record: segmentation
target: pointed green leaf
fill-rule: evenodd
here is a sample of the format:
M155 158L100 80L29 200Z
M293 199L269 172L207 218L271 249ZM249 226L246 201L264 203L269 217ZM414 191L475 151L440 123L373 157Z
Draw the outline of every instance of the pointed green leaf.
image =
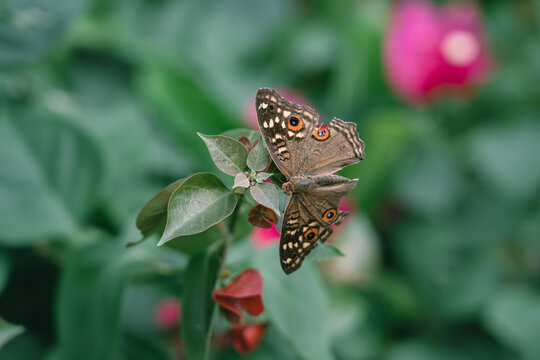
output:
M7 322L2 318L0 316L0 349L8 342L13 338L20 334L24 332L24 327L22 326L13 325Z
M245 174L241 172L242 173L238 173L235 177L233 188L233 189L237 187L247 188L250 186L250 182L246 175Z
M257 174L255 178L258 183L260 183L265 182L268 178L272 176L274 174L263 172L261 172Z
M259 141L255 147L249 152L247 159L247 164L249 168L255 171L262 171L267 167L268 163L268 159L269 155L264 142Z
M255 185L250 188L250 192L252 196L258 203L271 209L278 215L280 214L279 207L279 193L276 187L271 183L266 182L264 183Z
M236 196L223 183L217 176L209 173L199 173L187 178L172 194L169 200L167 222L164 232L158 244L161 245L179 236L188 235L199 233L218 223L232 213L236 205Z
M144 237L161 230L165 226L167 218L167 209L170 196L186 179L180 179L170 184L159 192L151 199L147 202L138 215L136 221L136 225Z
M332 258L337 257L341 257L345 256L339 249L332 245L326 243L322 243L313 250L310 255L307 259L307 261L315 261L320 262Z
M211 294L215 286L220 265L220 259L213 253L207 251L194 255L190 261L185 274L182 304L182 311L181 334L183 341L185 353L187 359L208 359L209 348L213 318L215 310L215 303L212 298Z
M237 129L229 130L221 134L221 135L229 137L234 139L237 140L241 137L245 137L249 139L252 144L258 139L259 139L259 132L252 130L241 128L242 129Z
M229 175L233 176L240 172L244 171L248 154L246 148L238 141L226 136L218 135L206 135L198 133L205 143L215 164L220 170Z

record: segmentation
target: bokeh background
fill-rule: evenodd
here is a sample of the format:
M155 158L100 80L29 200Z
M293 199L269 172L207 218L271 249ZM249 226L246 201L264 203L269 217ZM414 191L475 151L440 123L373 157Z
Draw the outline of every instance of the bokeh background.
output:
M134 217L149 198L168 183L198 171L218 172L197 133L216 134L235 128L253 127L253 99L258 87L274 86L294 100L313 105L328 121L333 115L358 124L358 132L366 144L366 159L341 173L360 180L348 200L354 212L333 242L347 256L300 269L311 273L325 309L305 315L327 320L321 329L295 324L297 332L286 335L272 327L272 321L259 347L243 357L251 359L307 358L296 342L297 335L309 349L310 330L322 334L330 352L319 358L412 360L437 359L540 359L540 108L540 2L532 0L424 1L214 0L2 0L0 12L0 314L8 323L0 322L0 341L25 329L0 349L0 359L176 359L182 351L176 328L181 319L178 309L187 255L168 247L155 247L155 238L126 250L124 243L139 239ZM235 242L236 257L261 256L256 233ZM235 359L241 357L222 339L212 348L213 359ZM268 255L277 263L277 249Z

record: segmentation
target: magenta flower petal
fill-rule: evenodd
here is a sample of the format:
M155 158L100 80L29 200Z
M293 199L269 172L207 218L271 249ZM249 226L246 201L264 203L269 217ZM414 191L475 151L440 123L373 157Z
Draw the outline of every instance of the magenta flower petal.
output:
M411 103L427 103L437 96L452 93L465 94L469 88L486 80L489 74L492 62L483 33L483 28L477 6L470 4L449 5L440 7L426 0L403 0L397 2L392 11L384 48L384 57L388 81L398 94Z
M271 227L268 229L260 228L258 227L254 228L250 236L250 239L255 247L256 248L260 249L275 243L278 243L280 239L280 234L275 225L276 224L270 223Z

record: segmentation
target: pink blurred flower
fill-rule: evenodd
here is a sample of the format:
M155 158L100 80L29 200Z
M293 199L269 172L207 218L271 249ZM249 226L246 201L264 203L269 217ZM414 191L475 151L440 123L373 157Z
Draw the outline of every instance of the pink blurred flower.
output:
M489 75L492 62L485 38L478 8L472 4L463 3L438 6L426 0L399 0L393 8L384 47L384 54L387 76L389 81L397 93L408 101L416 104L427 103L439 94L448 94L467 95L472 86L486 80Z
M181 317L181 312L180 301L176 299L172 298L168 298L159 302L156 308L154 316L155 322L157 327L164 330L168 330L177 328L179 326Z
M244 118L247 123L251 128L258 129L258 125L255 104L255 98L254 95L246 105L244 109ZM277 88L278 93L285 98L291 102L303 105L310 105L308 101L301 94L294 90L285 88Z
M278 243L280 238L280 234L276 227L275 223L271 223L271 227L267 229L258 227L255 227L251 233L250 238L251 242L256 248L261 249L274 243Z

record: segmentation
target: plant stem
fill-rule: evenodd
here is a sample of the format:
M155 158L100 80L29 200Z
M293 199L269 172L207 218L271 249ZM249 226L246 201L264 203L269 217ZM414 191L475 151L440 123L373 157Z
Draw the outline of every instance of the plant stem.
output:
M220 230L224 237L224 241L223 248L221 255L221 260L220 269L219 273L221 274L225 267L227 253L232 242L233 238L234 229L236 224L242 203L244 198L244 194L239 194L240 197L237 203L236 207L231 216L228 226L226 226L222 221L218 225L219 230Z

